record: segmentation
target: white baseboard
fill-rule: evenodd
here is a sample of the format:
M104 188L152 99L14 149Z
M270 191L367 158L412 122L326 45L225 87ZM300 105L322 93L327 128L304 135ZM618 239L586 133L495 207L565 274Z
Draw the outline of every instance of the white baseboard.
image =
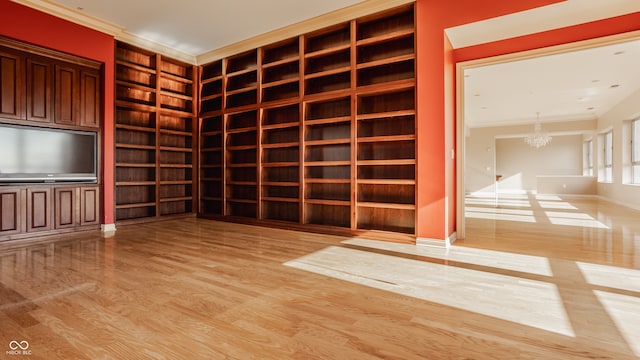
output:
M609 202L618 205L629 208L631 209L640 211L640 205L634 204L625 203L620 201L609 198L601 195L597 195L596 197L601 200Z
M457 232L453 232L448 238L444 240L424 238L418 237L416 240L416 245L423 246L430 246L443 248L447 248L451 247L457 238Z
M111 223L113 224L102 224L101 226L101 230L103 234L108 235L112 235L115 233L116 229L116 228L115 224Z

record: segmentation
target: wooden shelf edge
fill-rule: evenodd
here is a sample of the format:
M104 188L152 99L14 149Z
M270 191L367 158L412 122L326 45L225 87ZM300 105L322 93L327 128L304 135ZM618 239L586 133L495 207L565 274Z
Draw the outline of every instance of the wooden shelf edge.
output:
M416 112L415 109L409 109L407 110L403 110L384 112L375 113L359 114L357 116L357 120L369 120L386 118L406 116L415 116Z
M344 206L348 207L352 206L350 201L340 200L333 200L317 199L313 199L305 198L304 201L305 204L323 205L340 206Z
M310 178L305 178L304 181L307 184L350 184L352 180L348 179L330 179Z
M364 143L381 142L404 141L408 141L415 140L416 136L412 134L408 135L396 135L382 136L362 137L357 139L357 143Z
M300 55L296 55L291 57L271 62L261 64L262 69L267 69L295 62L300 60Z
M262 144L262 148L265 149L269 149L288 148L297 147L299 146L299 142L288 142L286 143L280 143L266 144Z
M348 43L328 48L310 52L304 54L304 58L306 59L323 56L346 50L348 50L351 48L351 44Z
M368 185L415 185L415 180L411 179L357 179L357 183L359 184Z
M279 202L295 203L299 203L300 202L299 198L292 198L272 197L264 197L263 196L262 201Z
M301 122L297 121L296 122L292 122L273 124L267 124L269 125L262 124L262 130L270 130L288 128L297 127L301 124L299 123Z
M151 207L156 205L156 203L154 202L149 202L145 203L138 203L124 204L116 205L115 208L118 209L128 209L146 207Z
M115 182L115 187L122 186L155 186L157 182L153 181L122 181L120 182Z
M369 202L365 202L357 201L356 204L357 207L378 208L390 209L399 210L415 210L415 204L407 204L389 203Z
M414 34L415 32L413 28L404 29L395 31L384 34L362 39L356 40L356 46L362 46L374 44L388 41L410 36Z
M134 131L143 132L154 133L155 131L155 127L153 128L141 126L122 124L116 123L115 125L116 129L121 129Z

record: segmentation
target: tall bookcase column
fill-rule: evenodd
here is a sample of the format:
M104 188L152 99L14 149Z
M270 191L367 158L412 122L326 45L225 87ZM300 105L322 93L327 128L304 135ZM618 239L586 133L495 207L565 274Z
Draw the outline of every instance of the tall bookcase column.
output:
M160 78L158 89L160 95L158 103L160 116L158 123L157 139L159 160L158 173L159 182L158 193L160 216L179 214L190 214L195 212L195 204L197 192L195 182L197 176L196 159L198 154L194 151L196 143L195 138L196 134L195 117L196 111L194 97L197 72L195 66L161 56L159 60Z
M259 141L261 149L260 177L261 205L260 218L266 220L300 222L300 130L301 116L300 99L302 94L300 82L301 76L300 38L296 37L262 48L262 76L261 133Z
M224 130L225 144L225 204L224 215L245 217L256 219L259 213L259 150L258 136L260 128L259 114L260 84L258 50L253 50L225 59L224 70L225 81L224 104L224 112L225 126Z
M225 186L224 177L224 157L225 149L224 124L222 108L224 93L224 79L222 69L222 60L202 66L200 77L200 155L200 204L199 213L209 215L224 215L224 190Z
M413 5L357 20L357 40L356 44L357 60L357 162L357 203L356 208L357 228L362 229L390 231L415 234L415 172L416 160L415 83L414 18Z
M352 141L351 126L353 115L352 100L351 22L304 35L304 95L303 144L304 154L303 161L304 167L303 222L307 224L322 225L351 228L351 185Z
M197 193L194 183L196 175L193 163L196 154L194 150L195 114L194 87L196 83L196 67L117 41L116 48L116 152L116 221L155 219L165 216L180 214L192 214L195 210L193 206Z

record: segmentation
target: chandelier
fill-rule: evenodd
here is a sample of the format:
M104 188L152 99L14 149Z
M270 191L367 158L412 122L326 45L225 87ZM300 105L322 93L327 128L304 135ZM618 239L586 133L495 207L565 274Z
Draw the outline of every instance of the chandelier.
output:
M539 113L538 111L533 133L528 134L524 139L525 143L532 147L536 148L540 148L546 146L552 139L552 137L543 131L542 128L539 117Z

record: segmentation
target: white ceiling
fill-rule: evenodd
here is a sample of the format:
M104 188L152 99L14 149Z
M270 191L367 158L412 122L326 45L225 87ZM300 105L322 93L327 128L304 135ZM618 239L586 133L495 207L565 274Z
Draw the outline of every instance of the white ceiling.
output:
M640 39L606 46L474 68L464 69L464 95L465 123L468 127L494 126L532 122L539 111L541 122L595 119L602 115L624 99L640 89Z
M133 40L136 45L144 44L157 51L172 49L175 53L163 52L188 61L207 59L207 54L267 33L352 6L375 8L391 7L410 0L187 0L180 1L170 0L12 0L14 1L111 34L120 39ZM597 117L640 87L640 41L609 47L466 70L465 89L465 120L468 126L488 126L531 121L539 111L543 120L574 120ZM447 34L455 49L640 11L640 0L566 0L555 4L447 29Z
M123 29L127 32L143 39L158 43L190 55L195 56L265 33L365 1L365 0L222 0L115 0L102 1L74 0L45 0L51 4L58 4L73 12L105 21ZM25 1L36 4L43 1Z

